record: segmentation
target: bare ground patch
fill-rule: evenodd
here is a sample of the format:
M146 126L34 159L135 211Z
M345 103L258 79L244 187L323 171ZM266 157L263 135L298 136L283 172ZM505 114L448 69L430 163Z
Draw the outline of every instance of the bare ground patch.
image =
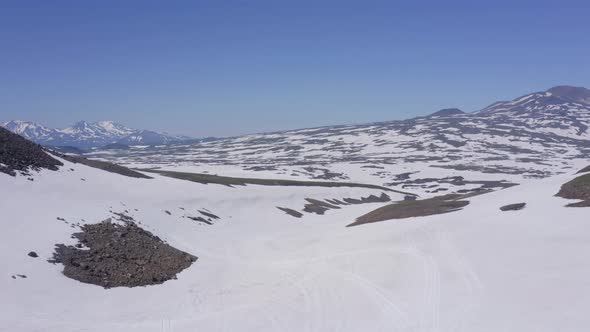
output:
M561 189L556 195L556 196L568 199L574 199L581 200L581 202L573 203L566 205L569 207L590 207L590 174L586 174L577 177L574 179L562 185Z
M80 242L74 246L67 246L63 244L56 245L53 257L49 262L54 263L60 263L64 265L63 275L82 282L101 286L105 288L118 287L132 287L159 284L171 279L176 279L176 274L187 268L196 261L197 257L177 249L167 244L158 237L138 226L129 219L122 224L112 223L109 219L101 223L95 224L88 224L81 226L81 232L72 235Z
M393 203L382 207L368 213L356 219L357 220L346 227L394 219L400 219L433 215L448 213L460 210L470 203L464 199L475 195L467 195L449 194L428 199L420 200L407 200Z
M522 202L524 203L516 203L507 205L500 207L500 210L503 211L516 211L521 210L526 207L526 203Z

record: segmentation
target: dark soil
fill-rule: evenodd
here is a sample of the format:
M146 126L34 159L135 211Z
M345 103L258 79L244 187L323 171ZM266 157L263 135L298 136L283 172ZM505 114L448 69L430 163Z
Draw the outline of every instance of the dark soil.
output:
M293 186L316 187L357 187L375 189L391 192L395 192L413 196L416 194L396 190L389 188L376 185L355 183L341 182L315 181L301 181L291 180L271 179L249 178L242 178L221 176L201 173L191 173L167 171L152 169L140 169L144 172L150 172L173 178L195 182L205 184L219 184L229 186L260 185L269 186Z
M568 199L573 199L582 200L582 202L574 203L567 205L569 207L586 207L590 206L590 174L585 174L578 177L564 184L556 195L556 196Z
M326 202L314 199L306 198L307 204L305 204L303 211L306 212L311 213L315 213L319 215L323 215L327 210L332 209L339 209L341 208L337 206Z
M118 287L132 287L159 284L171 279L176 279L176 274L187 268L196 261L197 257L172 247L153 234L137 226L134 222L126 221L124 225L116 224L107 220L98 224L89 224L81 226L81 231L72 236L80 241L76 246L57 245L51 263L62 263L64 267L63 273L68 277L82 282L101 286L105 288Z
M276 207L279 209L283 211L289 215L290 215L296 218L300 218L304 215L303 214L295 210L287 208L280 207Z
M202 217L186 216L188 218L194 221L201 222L210 225L212 225L212 222Z
M344 198L343 201L349 204L357 204L372 203L387 202L391 201L391 199L387 194L383 193L379 196L371 195L367 197L361 197L361 199L348 198Z
M341 206L382 202L388 202L392 199L385 193L382 192L380 196L372 195L358 199L354 198L332 199L327 199L321 200L309 198L305 199L306 203L301 211L309 213L314 213L320 215L324 215L325 212L332 209L341 209ZM296 210L283 207L276 207L287 214L300 219L304 214ZM416 196L407 196L411 198Z
M53 158L45 152L41 146L30 141L4 128L0 127L0 172L13 176L19 172L24 175L29 175L29 170L38 171L42 169L58 170L58 166L64 166L61 162Z
M220 217L216 215L205 211L199 210L198 211L199 213L209 218L214 219L220 219Z
M503 211L515 211L522 210L526 205L526 203L514 203L516 204L511 204L500 207L500 210Z
M356 219L356 221L346 226L347 227L393 219L400 219L414 217L426 216L447 213L457 211L468 205L470 201L461 200L465 198L470 197L470 195L462 195L451 194L422 200L406 200L387 205L370 212Z
M59 155L60 157L73 163L79 163L91 167L103 170L109 172L129 177L136 178L151 179L151 177L145 175L139 172L130 169L126 167L111 163L102 161L89 159L82 157L78 156L66 155Z

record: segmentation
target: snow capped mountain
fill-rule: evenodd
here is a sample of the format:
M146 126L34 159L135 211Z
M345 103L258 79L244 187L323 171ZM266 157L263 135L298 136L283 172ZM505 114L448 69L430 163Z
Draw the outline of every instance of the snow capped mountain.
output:
M584 88L565 86L557 86L546 91L533 93L520 97L508 102L497 102L473 114L473 118L483 117L496 125L502 124L540 133L551 133L561 136L579 139L590 139L588 128L590 124L590 90Z
M587 158L590 151L590 105L582 104L587 89L557 87L544 92L530 94L508 102L497 103L479 112L465 113L457 109L446 109L427 116L400 121L313 128L226 138L208 142L191 142L186 144L112 151L95 151L94 156L115 162L145 167L164 166L168 169L229 173L233 176L254 177L259 176L356 181L396 187L400 190L411 188L423 195L448 190L465 190L465 183L448 178L441 181L441 172L448 176L472 171L470 181L478 181L482 187L489 188L489 179L518 182L523 178L541 178L560 173L572 167L575 160Z
M118 143L130 145L150 145L167 144L180 141L186 140L191 138L184 136L172 136L167 134L146 130L140 130L132 133L124 138L119 140Z
M46 127L30 122L16 120L0 124L4 127L22 136L40 144L54 146L68 146L85 149L100 147L113 143L118 143L130 145L137 145L166 144L185 140L190 138L183 136L175 136L157 132L130 128L112 121L100 121L92 123L84 121L79 121L70 127L62 129L55 129Z
M548 92L557 97L562 99L577 103L588 104L590 105L590 90L583 87L561 86L557 86L548 90Z
M479 115L500 114L518 115L524 113L531 115L538 114L538 111L551 111L555 113L569 109L586 108L590 108L590 90L582 87L562 86L557 86L543 92L539 92L528 94L510 101L497 102L475 113Z
M71 127L59 131L65 134L76 135L83 137L121 137L133 134L137 130L130 128L124 126L111 121L101 121L93 123L89 123L85 121L79 121Z
M64 164L57 170L43 169L28 176L0 174L0 208L5 224L0 235L0 276L2 330L64 332L265 331L473 331L585 331L589 325L590 285L588 208L565 206L576 201L556 196L563 184L579 179L574 173L588 165L588 149L576 163L570 158L585 147L580 140L562 139L556 134L536 134L528 129L504 127L493 117L453 114L382 124L320 128L228 139L203 145L202 153L193 146L169 146L169 150L143 148L142 164L166 160L165 169L182 158L213 173L228 174L233 164L246 167L241 172L262 173L269 180L253 185L230 185L224 181L244 180L238 177L215 182L215 175L200 176L198 181L149 172L150 178L129 177L105 167L54 157ZM176 275L143 287L128 288L109 283L144 278L155 261L138 259L137 246L150 257L158 247L134 236L140 228L174 248L199 258L196 262ZM356 181L387 182L387 188L332 186L295 185L275 180L286 168L302 177L315 173L340 180L337 171ZM398 206L410 212L408 216L384 215L388 219L348 228L354 221ZM456 192L461 201L442 201L451 206L461 202L461 208L437 212L440 199ZM521 184L492 192L486 191L507 176ZM407 200L403 193L387 190L395 187L422 194L418 200ZM371 201L358 205L363 199L385 195L395 203ZM541 172L565 173L545 179L533 178ZM514 204L526 206L520 210L503 212L503 208ZM0 156L13 158L15 154L1 154L4 145L0 137ZM79 276L100 277L100 283ZM68 256L55 256L67 248ZM175 152L163 157L158 152Z
M40 147L0 128L0 166L1 210L7 223L0 233L0 252L4 253L0 271L2 326L6 331L307 331L585 331L589 325L590 285L588 207L590 203L590 135L590 112L579 89L556 88L493 105L475 114L447 108L427 116L400 121L303 129L170 145L134 146L88 152L89 159L46 154ZM50 133L92 141L102 137L144 143L158 137L157 133L135 130L110 122L82 123ZM166 268L174 259L161 259L162 243L199 259L181 271L170 274ZM34 124L15 122L9 126L30 134L44 131ZM99 161L96 157L131 165L135 170ZM137 232L159 240L154 246Z
M50 139L55 132L55 130L37 124L32 122L15 120L0 124L3 127L28 139L35 141L40 140L45 140Z

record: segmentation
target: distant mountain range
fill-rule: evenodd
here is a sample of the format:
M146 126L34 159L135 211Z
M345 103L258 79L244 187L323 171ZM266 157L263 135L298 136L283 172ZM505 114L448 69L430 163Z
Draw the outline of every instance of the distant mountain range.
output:
M107 146L111 144L116 144L120 146L131 145L155 145L172 143L191 139L191 137L170 135L166 133L159 133L154 131L134 129L111 121L101 121L90 123L85 121L81 121L68 128L60 129L51 128L32 122L16 120L12 120L4 123L0 123L0 126L42 145L57 147L71 147L85 150Z
M448 140L444 138L454 134L489 134L493 137L503 136L511 140L523 135L535 140L539 139L553 141L573 140L578 145L587 143L590 137L590 90L582 87L564 86L556 86L545 91L528 94L510 101L499 101L479 111L467 113L455 108L444 109L425 116L399 121L391 121L361 125L324 127L263 134L256 134L224 139L211 138L199 139L131 128L111 121L102 121L91 123L81 121L68 128L62 129L49 128L35 123L15 120L0 124L2 126L37 143L48 146L74 148L86 150L97 148L121 150L133 145L161 145L189 140L196 147L205 144L218 147L222 151L230 151L236 146L260 148L261 139L264 143L283 142L280 146L269 144L271 154L278 158L284 147L291 157L306 150L299 146L287 148L290 143L288 138L291 134L304 135L311 139L316 132L320 135L313 140L326 142L326 133L344 132L351 128L372 136L380 136L375 132L381 132L386 136L380 139L390 144L400 144L401 136L411 134L416 144L426 144L421 148L426 149L433 143L448 144ZM260 160L260 154L248 154L248 149L239 148L235 153L242 162L251 155ZM329 148L332 152L346 146L342 142ZM343 149L344 156L349 156L355 149ZM199 155L203 150L196 149L195 154ZM211 158L211 151L207 150L207 158ZM383 143L373 142L379 146ZM285 140L276 138L282 136ZM167 150L167 146L160 149ZM175 146L169 149L176 150Z

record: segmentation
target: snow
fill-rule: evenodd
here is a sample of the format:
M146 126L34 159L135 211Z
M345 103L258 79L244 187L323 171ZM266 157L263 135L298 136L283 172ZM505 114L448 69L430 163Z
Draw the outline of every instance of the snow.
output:
M568 201L554 196L561 184L575 176L571 173L527 182L522 185L469 199L472 203L461 212L391 221L346 228L347 223L382 204L357 205L329 211L325 216L309 215L296 219L275 208L279 206L301 209L305 198L359 197L380 191L358 188L317 188L205 185L157 176L153 180L133 179L67 162L59 172L42 171L32 182L20 177L0 176L1 195L0 206L5 226L0 234L0 279L2 330L13 331L359 331L582 331L590 324L587 308L590 304L590 265L586 254L590 249L590 232L586 209L563 207ZM46 263L55 243L71 243L70 234L76 230L55 218L60 216L71 222L98 222L109 216L109 207L116 211L128 210L142 225L174 246L198 256L199 260L174 280L151 287L105 289L68 279L60 273L62 266ZM190 222L180 216L204 208L222 217L213 227ZM526 209L516 212L499 212L500 205L527 201ZM41 256L35 259L26 256L31 249ZM11 279L13 274L26 274L28 279Z
M62 129L57 129L49 128L30 122L15 120L3 124L6 128L31 140L44 145L69 146L81 147L85 149L96 147L101 147L108 144L117 142L121 143L136 142L143 142L148 136L151 143L167 143L178 140L188 139L188 137L178 136L174 136L141 130L133 129L111 121L101 121L90 123L84 121L80 121L70 127Z

